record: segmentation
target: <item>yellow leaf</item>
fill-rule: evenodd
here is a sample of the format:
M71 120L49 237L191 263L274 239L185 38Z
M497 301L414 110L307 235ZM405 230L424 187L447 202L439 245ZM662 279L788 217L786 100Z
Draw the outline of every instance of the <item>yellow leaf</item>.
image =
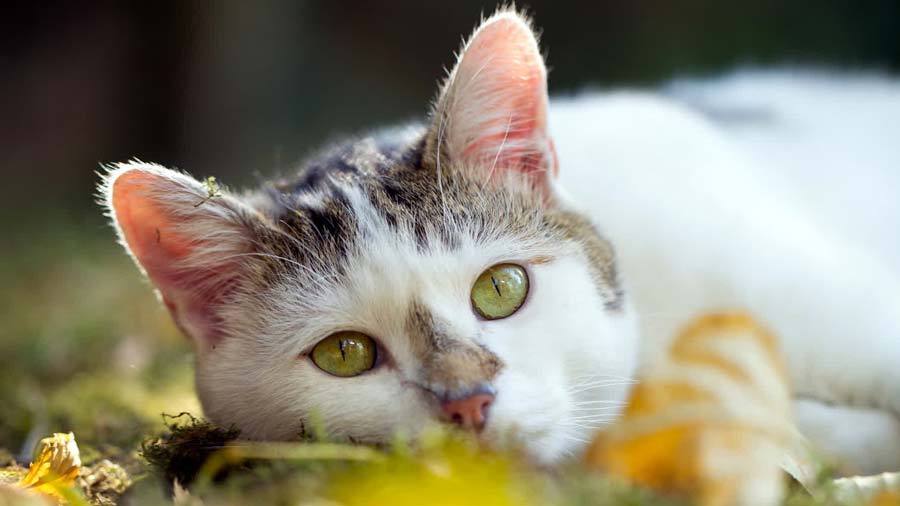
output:
M786 447L792 444L795 433L790 416L790 399L784 366L774 338L744 314L717 314L700 318L680 334L660 362L651 367L632 392L622 417L612 428L599 435L587 454L587 464L665 493L683 495L704 506L737 505L776 505L783 496L783 477L780 465Z
M391 454L384 459L360 464L330 477L323 504L346 506L451 506L468 505L491 506L526 506L539 503L540 492L536 483L530 483L518 472L512 461L505 456L482 450L465 441L452 438L435 437L432 441L424 443L424 447L414 456L401 453Z
M42 449L38 457L31 465L27 473L19 482L20 486L47 494L64 501L68 495L66 491L74 486L81 467L79 451L73 433L56 433L51 436L41 440Z

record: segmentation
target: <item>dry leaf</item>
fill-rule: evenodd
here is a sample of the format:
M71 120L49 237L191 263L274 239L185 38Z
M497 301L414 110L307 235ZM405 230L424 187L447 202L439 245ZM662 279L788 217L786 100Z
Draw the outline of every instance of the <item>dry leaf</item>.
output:
M718 314L700 318L679 335L662 361L651 368L632 392L623 416L611 429L602 433L588 451L587 464L663 492L683 495L704 506L735 505L762 506L778 504L784 493L783 474L780 467L785 450L794 444L796 432L791 422L790 398L785 369L775 339L745 314Z

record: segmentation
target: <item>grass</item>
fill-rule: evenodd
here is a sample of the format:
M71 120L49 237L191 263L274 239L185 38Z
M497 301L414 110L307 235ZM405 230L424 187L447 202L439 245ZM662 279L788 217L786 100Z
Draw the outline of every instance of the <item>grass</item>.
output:
M18 452L31 434L78 429L78 439L85 445L126 447L136 444L151 427L158 426L161 411L200 409L191 390L191 360L188 347L129 260L107 234L72 236L65 233L46 233L27 245L16 248L0 270L0 280L5 288L0 297L0 356L9 357L0 371L0 379L7 388L0 389L0 446Z
M0 370L0 448L26 462L37 440L53 432L75 432L86 464L107 458L127 463L128 470L139 474L147 469L135 456L143 438L162 429L161 412L200 411L192 389L192 361L189 347L120 247L115 244L111 230L100 228L98 220L87 224L69 223L18 225L21 230L30 230L28 237L18 238L3 248L5 257L0 266L0 350L4 362Z
M514 450L502 453L484 452L465 439L441 433L413 448L401 442L380 451L321 440L299 444L263 446L233 443L238 433L186 416L164 419L162 413L201 413L193 392L191 350L120 247L114 244L111 231L92 226L62 225L39 227L40 233L5 250L9 257L0 264L0 355L5 359L0 374L0 466L8 465L13 457L25 462L37 439L53 432L75 432L85 466L102 473L106 459L121 466L133 484L127 490L128 504L170 504L175 482L192 486L190 493L178 492L178 504L327 504L452 504L504 505L509 504L619 505L640 506L678 504L676 500L659 497L616 480L589 473L576 464L552 471L529 468ZM88 495L94 504L114 504L119 494L105 489L102 494ZM823 504L798 491L786 501L791 506ZM216 454L212 465L206 458Z

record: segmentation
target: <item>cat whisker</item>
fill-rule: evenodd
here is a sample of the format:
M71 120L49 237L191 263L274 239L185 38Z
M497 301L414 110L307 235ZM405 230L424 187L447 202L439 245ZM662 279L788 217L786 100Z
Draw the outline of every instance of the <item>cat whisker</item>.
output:
M599 379L607 379L611 380L615 379L617 380L632 379L624 376L590 373L585 374L571 378L574 381L579 381Z
M563 435L564 439L575 441L584 444L588 444L592 441L581 438L573 436L566 434L567 435ZM569 455L573 455L575 451L571 450L567 450Z
M620 380L629 380L634 379L629 376L625 376L609 374L599 374L592 372L580 375L572 378L574 380L579 380L577 381L588 379L594 380L595 379Z
M622 378L620 379L603 379L583 380L578 382L573 385L576 386L582 386L598 384L622 384L633 383L637 381L631 378Z
M587 391L604 388L633 385L635 383L601 383L599 384L587 385L572 387L567 389L567 392L571 395L580 394Z
M634 378L626 377L617 378L615 377L599 377L595 378L586 378L578 380L578 384L584 384L600 382L625 382L634 381Z
M618 409L613 410L587 411L572 411L573 419L578 420L599 419L614 419L620 416L622 410Z
M578 427L588 429L597 429L611 425L617 420L573 420L565 423L569 426L574 427Z
M611 420L617 418L618 414L603 413L605 414L594 414L582 415L576 416L571 418L571 420L581 421L592 420Z
M594 430L602 428L611 424L612 421L602 423L598 424L585 424L573 422L568 422L561 424L564 427L568 426L569 427L577 427L590 430Z
M585 426L595 426L606 425L611 423L617 420L617 417L608 417L610 418L589 419L585 419L573 418L565 421L563 424L567 424Z

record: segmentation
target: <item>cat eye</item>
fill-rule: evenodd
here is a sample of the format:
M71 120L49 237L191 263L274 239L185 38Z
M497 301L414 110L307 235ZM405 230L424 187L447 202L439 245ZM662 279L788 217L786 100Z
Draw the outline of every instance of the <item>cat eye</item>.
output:
M312 350L311 359L319 368L328 373L340 377L350 377L357 376L373 368L376 362L377 354L377 347L373 339L359 332L344 331L330 335L318 343Z
M529 289L529 280L525 269L521 266L509 263L495 265L484 271L476 280L471 291L471 299L473 308L479 315L488 320L493 320L505 318L513 314L521 308L527 296Z

